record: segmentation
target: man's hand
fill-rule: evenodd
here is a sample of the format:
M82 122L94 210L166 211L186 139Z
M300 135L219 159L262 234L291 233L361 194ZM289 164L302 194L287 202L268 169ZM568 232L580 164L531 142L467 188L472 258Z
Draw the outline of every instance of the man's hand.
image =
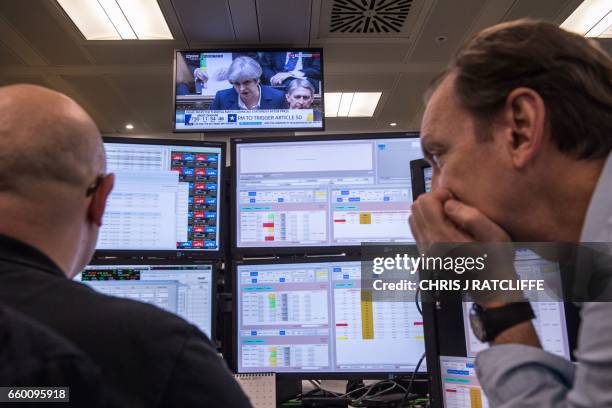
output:
M432 192L421 196L413 203L410 223L412 231L421 252L427 252L431 256L481 256L486 253L486 268L480 272L473 272L474 276L465 276L466 279L475 279L481 281L485 279L516 279L517 275L514 269L514 250L510 243L510 237L504 230L475 208L467 205L453 198L452 194L447 189L437 189ZM510 301L522 300L522 294L515 292L476 291L470 293L473 299L484 307L493 307L500 306ZM473 243L478 245L469 246L458 245L454 250L451 246L434 244L453 244L451 243L466 244Z
M435 243L470 242L510 242L511 240L508 234L500 227L474 207L469 206L456 200L448 190L440 188L432 192L421 195L412 205L412 214L409 220L412 231L417 243L426 247Z
M468 242L472 241L471 237L457 227L446 214L445 207L445 203L452 198L452 194L446 189L436 189L435 191L421 195L412 205L412 213L409 219L410 226L414 237L421 251L427 250L432 244L437 243Z
M293 75L289 72L280 72L276 74L270 79L270 81L271 85L276 86L280 85L288 78L292 76Z
M452 198L451 198L444 203L444 210L447 217L463 231L472 237L474 241L481 242L511 242L510 236L498 225L475 208L462 203Z
M412 205L412 214L409 220L412 231L420 250L427 250L435 243L467 243L471 242L490 243L502 243L511 241L509 235L499 226L475 208L467 205L454 199L451 193L445 189L437 189L432 192L420 196ZM537 347L541 347L536 333L531 322L524 322L506 330L498 335L492 344L516 343L525 344ZM502 249L497 253L488 250L488 278L517 278L513 263L514 253L507 253L507 250ZM486 309L502 306L512 300L510 296L504 295L500 298L491 297L491 293L471 293L473 299ZM517 300L521 300L521 294L513 293Z

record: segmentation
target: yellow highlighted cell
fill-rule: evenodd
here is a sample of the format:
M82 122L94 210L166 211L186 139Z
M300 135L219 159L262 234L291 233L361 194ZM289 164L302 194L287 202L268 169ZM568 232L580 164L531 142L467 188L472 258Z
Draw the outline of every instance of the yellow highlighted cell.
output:
M362 213L359 215L360 223L360 224L367 225L367 224L371 224L372 220L372 214L370 213Z
M471 387L473 388L470 388L470 402L471 408L482 408L482 394L480 389L475 387Z
M365 340L370 339L374 339L373 312L372 301L372 291L361 290L361 303L362 325L362 338Z

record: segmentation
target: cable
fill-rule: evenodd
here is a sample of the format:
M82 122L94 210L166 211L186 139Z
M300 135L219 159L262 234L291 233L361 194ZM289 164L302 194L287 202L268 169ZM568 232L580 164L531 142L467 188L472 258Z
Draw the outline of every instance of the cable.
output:
M395 383L397 382L392 382L391 386L388 388L380 391L366 398L365 399L366 395L363 396L357 399L356 402L359 402L367 400L384 394L396 388L399 384Z
M383 381L379 381L379 382L366 386L365 386L358 388L355 389L351 391L341 395L339 395L340 398L345 397L347 397L352 394L358 391L365 390L369 389Z
M382 380L369 385L357 388L344 394L337 393L323 389L315 380L307 380L316 388L309 392L295 397L298 399L309 396L318 391L329 394L337 398L350 398L351 400L351 405L355 404L359 404L370 399L387 393L397 388L401 389L405 393L409 393L409 390L397 382L390 380ZM375 388L386 384L390 385L386 388L378 391L372 394L370 394ZM349 397L354 393L365 390L365 392L357 398L353 398ZM417 366L417 370L421 362L421 360Z
M417 286L417 288L415 292L415 299L416 307L421 316L423 316L423 314L420 301L419 300L420 290L420 286Z
M417 373L422 363L426 356L426 355L427 354L423 353L416 366L414 371L413 372L409 382L406 388L406 391L404 397L399 406L402 406L408 399L410 395L411 388Z
M381 381L371 385L367 391L362 395L353 401L354 403L358 403L362 401L380 394L380 392L376 394L369 396L369 394L375 387L375 386L384 384L385 383L389 381ZM392 382L391 386L388 388L382 391L383 393L391 390L395 388L395 384L396 383Z

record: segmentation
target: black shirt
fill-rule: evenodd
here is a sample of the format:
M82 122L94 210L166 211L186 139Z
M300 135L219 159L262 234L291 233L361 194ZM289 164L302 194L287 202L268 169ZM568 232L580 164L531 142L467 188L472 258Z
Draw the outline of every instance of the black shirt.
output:
M112 400L126 407L250 407L249 401L203 333L180 318L151 305L103 295L80 283L69 280L49 258L33 247L0 234L0 301L48 327L70 341L92 359L99 368L106 388L112 393Z
M86 407L96 408L109 407L108 401L104 401L105 393L101 391L99 370L92 361L68 341L44 326L8 307L0 305L0 384L4 387L69 387L69 391L64 394L70 403L62 402L63 407ZM13 403L0 403L2 407L8 406L23 407L31 404L20 402ZM47 404L38 402L32 406L58 406L53 403Z

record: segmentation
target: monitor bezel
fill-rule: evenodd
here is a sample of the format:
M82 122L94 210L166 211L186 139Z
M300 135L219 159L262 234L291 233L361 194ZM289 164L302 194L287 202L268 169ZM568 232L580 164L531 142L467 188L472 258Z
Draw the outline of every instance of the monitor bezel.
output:
M297 256L284 258L274 257L267 257L251 258L239 260L235 259L230 263L230 269L225 278L231 280L233 316L232 321L232 357L227 359L233 372L238 373L238 316L239 304L237 270L239 265L295 264L309 263L338 262L362 262L361 258L357 256L322 256L302 257ZM413 371L403 372L356 372L307 371L303 372L275 372L276 376L297 379L385 379L391 378L395 379L404 378L413 374ZM429 361L427 361L427 371L418 371L415 378L422 379L429 377Z
M186 49L175 49L173 56L172 89L172 129L173 133L225 133L230 132L234 133L239 132L277 132L296 131L319 132L325 130L325 123L324 70L324 53L322 47L255 47L249 48L240 47L236 48L208 48ZM306 128L302 127L294 128L290 127L274 128L261 128L263 127L249 128L219 129L176 129L176 106L177 102L176 87L176 73L177 57L180 52L207 53L224 53L257 52L294 52L292 51L320 53L321 77L320 82L321 106L322 126L319 128Z
M231 174L230 229L231 250L235 257L264 256L299 255L334 255L341 254L358 256L361 252L361 248L365 243L354 245L297 246L275 247L239 247L237 240L238 234L237 205L238 201L237 192L238 179L237 158L237 144L251 144L276 142L281 143L290 142L364 140L393 139L419 139L419 132L391 132L386 133L343 134L339 135L319 135L272 137L235 138L231 139Z
M412 192L413 200L415 200L422 194L426 193L425 186L425 177L424 170L432 166L424 159L419 159L410 161L411 173L411 178Z
M216 317L218 310L217 298L218 294L218 290L217 286L220 274L220 261L216 260L208 260L198 259L187 262L183 259L137 259L130 260L114 258L108 258L106 259L93 259L86 265L89 266L154 266L190 266L203 265L212 267L211 284L212 282L211 293L211 331L209 339L215 348L220 339L217 338L217 326ZM177 314L172 314L182 319L188 324L194 325ZM202 332L207 338L209 336Z
M158 145L221 148L220 159L218 165L221 172L221 176L218 181L219 218L220 222L218 222L219 246L216 250L194 249L189 250L183 249L154 250L132 249L97 249L94 255L94 259L102 259L106 258L121 259L179 259L192 260L196 259L211 260L216 260L223 257L227 241L228 229L222 227L222 220L229 216L224 193L225 181L228 177L226 163L226 144L221 142L208 142L188 140L170 139L131 138L121 137L104 137L103 139L103 143Z

